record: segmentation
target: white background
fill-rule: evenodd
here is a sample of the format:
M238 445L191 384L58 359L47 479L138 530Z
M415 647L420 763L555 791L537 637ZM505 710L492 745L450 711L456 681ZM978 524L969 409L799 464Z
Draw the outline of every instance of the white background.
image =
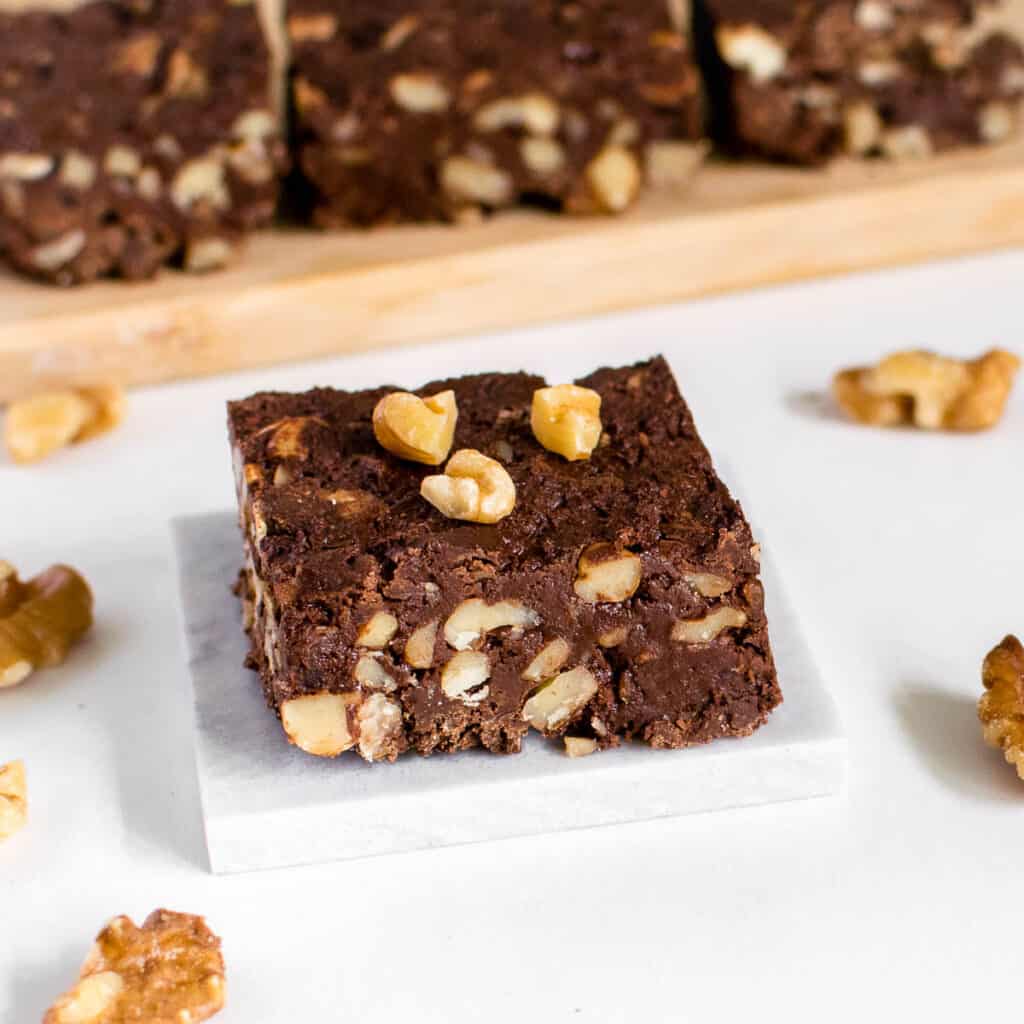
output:
M1024 385L996 431L972 437L879 432L842 423L821 395L833 370L910 344L970 355L996 343L1024 352L1024 252L770 291L513 334L172 386L134 394L127 422L114 434L27 469L0 462L0 554L30 573L62 559L82 569L97 593L98 627L65 665L0 695L0 761L23 756L30 779L31 825L0 848L0 1021L35 1024L51 998L70 984L96 930L115 912L142 918L157 905L204 914L224 940L230 998L223 1024L332 1022L697 1021L909 1019L1014 1019L1020 1015L1024 908L1024 783L982 742L974 711L982 655L1008 631L1023 633ZM225 508L233 501L222 402L265 387L413 385L456 372L523 367L560 379L660 352L668 354L705 438L784 570L849 733L852 772L845 797L361 861L215 879L205 869L167 526L170 516Z

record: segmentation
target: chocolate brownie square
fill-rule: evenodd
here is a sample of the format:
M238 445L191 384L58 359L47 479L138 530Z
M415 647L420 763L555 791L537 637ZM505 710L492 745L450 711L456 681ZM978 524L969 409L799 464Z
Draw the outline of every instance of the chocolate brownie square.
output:
M696 161L702 129L700 86L683 14L671 15L663 0L506 0L498 5L487 0L293 0L286 23L292 51L297 160L308 187L315 221L324 226L462 218L524 201L573 212L620 212L637 196L645 171L662 178L685 177Z
M53 2L40 0L0 14L0 249L17 269L58 284L74 284L107 275L146 279L169 261L199 272L223 266L246 231L272 219L286 157L273 104L271 57L252 0L97 0L63 11L47 9Z
M260 672L265 696L291 740L310 753L332 756L354 747L367 760L391 760L409 748L423 754L481 746L493 752L517 752L530 727L562 740L572 755L613 746L625 737L670 749L753 732L782 700L771 653L759 573L759 551L743 513L717 475L667 363L659 358L631 367L599 370L570 387L546 389L543 379L524 373L493 373L436 382L395 399L389 387L351 393L322 387L302 394L262 393L229 404L229 423L246 557L240 587L251 646L249 664ZM380 422L384 400L446 421L449 429L438 450L423 443L422 422L399 446ZM460 512L463 485L453 465L460 461L494 476L494 515ZM560 448L555 434L568 423L589 441L581 448ZM560 420L545 400L568 393L575 407ZM458 449L440 478L437 469L452 445ZM430 484L447 480L448 505Z
M815 0L698 0L697 23L716 120L715 134L734 150L799 163L815 163L843 152L856 156L919 157L956 146L1004 141L1018 131L1024 94L1024 6L1017 0Z

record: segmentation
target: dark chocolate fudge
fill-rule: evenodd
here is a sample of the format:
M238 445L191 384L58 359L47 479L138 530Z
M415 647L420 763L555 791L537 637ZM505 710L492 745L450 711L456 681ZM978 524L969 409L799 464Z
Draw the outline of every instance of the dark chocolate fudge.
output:
M65 285L109 275L145 279L166 262L182 263L188 270L203 271L223 266L246 231L272 219L285 157L272 100L271 60L254 4L248 0L99 0L63 12L47 10L54 0L25 1L19 14L0 10L0 249L18 270Z
M240 583L252 667L260 672L265 696L291 739L308 752L331 756L354 747L368 760L391 760L409 748L424 754L482 746L493 752L517 752L529 727L565 741L567 751L577 755L631 738L665 749L752 733L782 700L772 659L759 574L759 550L741 510L717 475L667 363L660 358L631 367L599 370L577 383L600 395L600 438L590 457L570 461L541 446L531 429L531 405L544 380L524 373L488 374L432 383L416 392L421 398L452 390L458 407L454 448L474 449L505 467L516 488L513 510L493 525L447 518L420 495L422 480L440 469L394 456L376 441L371 416L390 388L348 392L320 388L302 394L262 393L228 405L246 560Z
M321 226L462 218L524 201L571 212L620 212L636 197L645 171L660 179L684 179L695 166L702 129L700 85L681 5L673 18L663 0L503 0L348 0L292 0L287 25L291 48L297 160L309 190L308 205Z
M857 156L920 157L958 145L1000 142L1012 136L1019 127L1024 89L1024 4L1019 0L725 0L698 0L696 21L715 118L715 135L734 150L799 163L815 163L843 152Z

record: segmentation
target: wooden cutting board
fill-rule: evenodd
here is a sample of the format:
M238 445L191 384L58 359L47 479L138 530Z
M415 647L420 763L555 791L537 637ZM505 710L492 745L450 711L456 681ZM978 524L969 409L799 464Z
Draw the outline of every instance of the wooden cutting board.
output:
M111 381L134 385L604 312L819 276L1024 244L1024 140L989 151L962 153L904 165L842 162L818 171L710 162L686 191L650 193L628 214L616 219L575 219L528 211L510 212L473 226L396 227L330 235L298 230L266 232L252 240L238 266L202 279L170 271L145 285L111 282L65 291L0 275L0 402L58 383Z

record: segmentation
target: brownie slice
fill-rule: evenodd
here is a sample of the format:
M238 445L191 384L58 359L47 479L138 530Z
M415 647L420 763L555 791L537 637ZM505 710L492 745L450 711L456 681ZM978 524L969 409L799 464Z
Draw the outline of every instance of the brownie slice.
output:
M246 0L98 0L65 12L46 10L48 0L40 0L37 10L27 1L20 13L0 12L0 247L18 270L64 285L112 275L135 279L152 276L164 262L182 263L188 270L205 271L225 264L243 233L272 219L285 157L272 100L271 60L254 3Z
M489 374L436 382L419 390L421 397L452 388L459 404L455 448L474 448L504 465L518 490L513 512L493 526L448 519L420 496L420 483L435 468L396 458L375 441L370 414L389 388L357 392L316 389L302 394L262 393L228 405L246 560L241 582L252 667L259 670L267 703L280 715L291 738L311 753L335 754L355 746L366 760L391 759L410 748L424 754L482 746L493 752L517 752L529 727L565 740L572 753L614 745L623 737L670 749L753 732L781 700L768 638L756 545L741 510L717 475L664 359L599 371L578 382L601 395L602 438L590 459L570 462L540 446L530 428L531 400L543 379L523 373Z
M805 0L698 0L697 25L716 120L715 135L733 150L798 163L816 163L843 152L856 156L921 157L953 146L1001 142L1019 129L1024 91L1024 9L1019 0Z
M696 145L664 145L669 138L694 143L702 134L699 80L682 14L672 18L663 0L506 0L499 4L484 0L292 0L287 23L292 55L297 159L309 191L308 203L318 224L328 227L456 218L525 201L572 212L620 212L636 197L645 169L660 178L684 179L696 163Z

